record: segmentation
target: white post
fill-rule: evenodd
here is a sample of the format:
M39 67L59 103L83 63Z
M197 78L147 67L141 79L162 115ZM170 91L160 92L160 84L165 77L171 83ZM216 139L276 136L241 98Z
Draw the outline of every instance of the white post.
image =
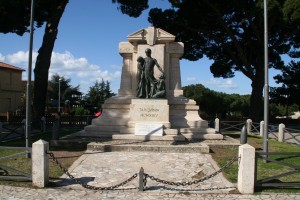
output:
M61 85L61 78L59 78L59 87L58 100L58 113L60 113L60 100L61 96L60 98L61 93L60 95L61 91L61 87L60 89Z
M49 150L49 146L48 142L41 140L38 141L32 144L32 180L33 186L40 187L44 187L48 184L49 180L49 169L47 151Z
M220 131L220 123L219 125L220 122L218 118L216 118L215 121L215 130L218 134Z
M264 121L261 121L260 124L260 136L263 137L264 135Z
M252 130L252 120L251 119L247 119L246 122L247 134L251 134Z
M278 140L279 142L283 142L284 140L284 132L285 126L282 122L280 125L279 123L278 136Z
M255 172L255 148L248 144L244 144L244 145L239 146L239 155L240 159L238 173L238 189L240 193L245 194L250 194L254 193Z

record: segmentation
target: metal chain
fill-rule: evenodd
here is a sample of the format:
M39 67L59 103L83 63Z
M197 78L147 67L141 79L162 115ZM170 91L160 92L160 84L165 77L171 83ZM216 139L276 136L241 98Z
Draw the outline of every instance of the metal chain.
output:
M174 182L161 179L157 178L153 176L148 175L150 174L144 173L144 174L146 178L149 177L150 179L155 181L161 183L169 185L182 186L191 185L206 181L207 180L211 178L212 178L220 173L226 168L227 168L233 164L238 158L239 157L233 157L228 163L223 166L217 171L211 174L200 179L194 181L178 182Z
M62 171L73 181L78 184L79 184L83 187L87 189L98 190L115 190L115 189L124 185L136 178L138 175L138 173L133 174L131 177L120 183L119 184L107 187L102 187L92 186L87 184L80 181L72 175L71 175L67 169L62 166L52 152L47 152L47 154L49 154L53 161L58 165L61 170ZM126 190L127 188L123 188L121 189ZM130 189L137 189L135 188L128 188Z

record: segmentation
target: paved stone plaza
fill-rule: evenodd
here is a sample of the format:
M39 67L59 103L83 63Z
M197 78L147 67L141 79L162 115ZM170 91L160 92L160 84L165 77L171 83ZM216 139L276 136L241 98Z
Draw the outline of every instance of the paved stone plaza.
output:
M219 169L215 162L209 154L193 153L170 153L148 152L98 152L88 151L78 159L74 163L69 169L70 173L81 181L90 185L101 187L111 186L120 183L139 171L140 167L144 167L144 172L161 179L165 179L169 181L190 181L210 174ZM33 189L18 187L4 186L0 185L0 199L29 200L46 199L50 200L57 199L57 200L70 199L130 199L196 199L250 199L273 200L296 200L300 199L300 194L274 194L246 195L237 194L235 186L224 178L222 174L218 175L199 184L188 186L172 186L164 185L148 179L146 190L142 192L138 192L138 177L116 190L102 191L104 190L88 190L77 184L75 184L69 179L64 178L57 182L57 187L41 189Z
M84 200L106 200L110 199L127 200L154 200L161 199L166 200L170 199L175 200L180 199L199 200L203 199L224 200L236 200L234 199L245 200L300 200L300 194L272 194L250 195L228 194L193 193L189 192L177 192L177 193L165 191L149 191L145 192L129 191L115 190L117 191L102 191L80 190L54 189L33 189L5 186L0 186L0 199L3 200L53 200L75 200L79 199Z

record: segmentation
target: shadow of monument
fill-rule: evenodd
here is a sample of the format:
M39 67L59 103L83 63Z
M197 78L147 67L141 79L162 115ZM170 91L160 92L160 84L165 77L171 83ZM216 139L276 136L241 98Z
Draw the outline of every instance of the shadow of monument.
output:
M50 178L50 180L48 186L53 187L59 187L68 186L76 184L79 184L74 181L74 180L67 178ZM95 177L79 177L81 178L76 178L77 181L83 184L88 184L89 182L93 182L95 179Z

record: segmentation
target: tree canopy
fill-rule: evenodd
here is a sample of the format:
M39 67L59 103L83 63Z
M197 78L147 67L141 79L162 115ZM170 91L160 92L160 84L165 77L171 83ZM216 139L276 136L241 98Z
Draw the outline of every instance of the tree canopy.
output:
M96 81L93 86L90 87L88 92L86 96L86 100L89 106L90 106L90 110L97 110L97 111L102 109L102 104L104 104L104 101L109 98L116 95L110 90L110 84L107 80L106 83L102 78L101 82Z
M264 23L263 0L229 0L231 1L217 0L212 1L206 0L169 0L173 7L171 9L163 10L155 8L150 11L149 16L149 20L154 26L159 27L175 35L177 41L182 41L185 45L185 49L183 58L194 61L200 59L205 55L214 62L209 68L215 77L229 78L234 76L236 71L242 72L245 76L251 80L252 85L250 117L255 121L259 121L262 117L262 100L264 81ZM292 58L299 57L300 37L300 0L269 0L268 10L269 52L269 68L284 69L284 63L280 55L286 54Z
M299 102L300 96L300 62L291 61L286 67L281 70L282 74L280 74L274 77L274 78L278 84L282 84L281 87L271 88L271 90L270 95L273 102L276 103L286 104L288 105L297 104L300 109L300 100Z
M48 100L55 99L56 101L59 97L59 89L60 91L60 96L62 104L65 100L72 100L74 95L78 96L82 96L82 92L80 92L80 86L78 85L74 87L75 86L70 85L71 80L70 78L66 78L57 74L53 74L51 78L48 83L48 87L47 96ZM59 88L60 86L60 90Z
M200 116L204 118L204 119L208 119L212 120L216 117L224 119L235 117L240 119L245 117L249 117L250 97L249 95L227 94L220 92L213 91L207 88L200 84L190 85L183 87L184 95L186 97L195 100L197 104L200 108Z

